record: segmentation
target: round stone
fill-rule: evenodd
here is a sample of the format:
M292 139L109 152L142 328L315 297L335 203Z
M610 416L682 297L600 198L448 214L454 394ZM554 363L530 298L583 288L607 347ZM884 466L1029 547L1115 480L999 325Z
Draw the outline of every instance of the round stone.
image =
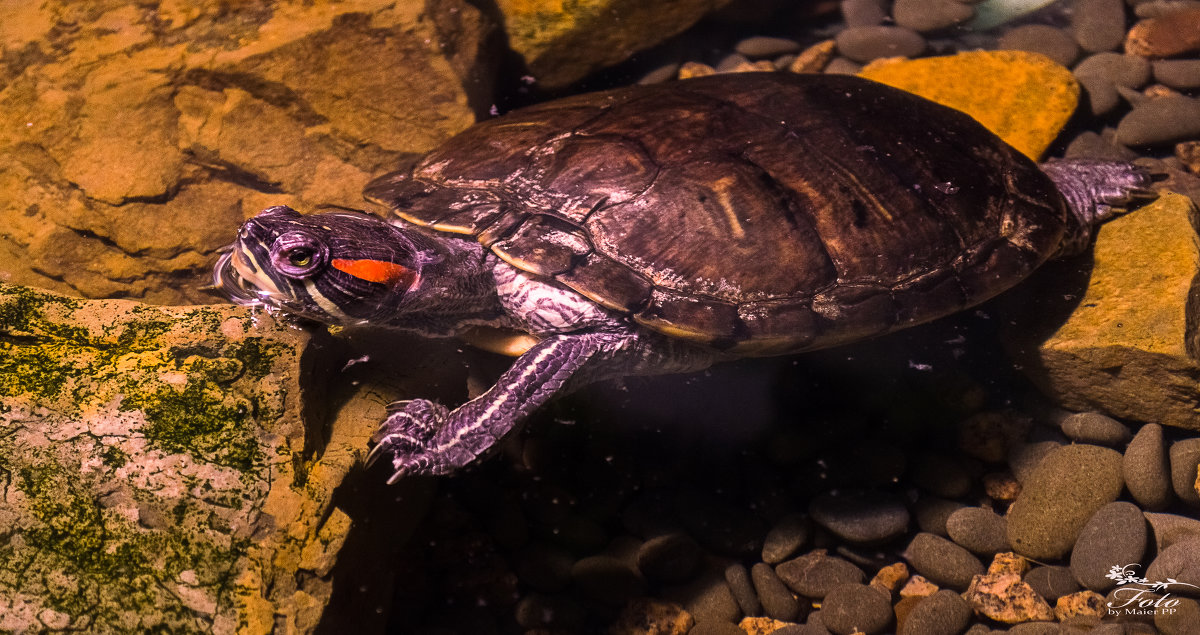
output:
M1070 569L1079 583L1088 589L1103 593L1116 586L1116 581L1106 577L1114 563L1121 565L1141 562L1145 549L1147 537L1146 521L1141 510L1132 503L1120 501L1108 504L1097 511L1082 529L1072 551L1070 559Z
M800 595L816 599L822 598L834 586L845 583L862 583L865 579L865 575L861 569L846 560L828 555L824 550L818 550L780 564L775 569L776 573L787 586Z
M1177 441L1171 444L1169 454L1171 476L1174 492L1178 498L1189 505L1200 506L1200 494L1196 493L1195 485L1197 474L1197 469L1200 464L1200 436Z
M893 18L899 26L910 28L919 32L937 31L963 23L974 17L975 11L969 3L952 0L896 0L892 7Z
M1173 499L1169 463L1161 425L1150 423L1142 426L1127 447L1123 456L1122 471L1126 486L1132 496L1144 509L1152 511L1160 510L1168 506Z
M864 633L868 635L884 632L892 622L893 613L890 598L882 591L863 584L840 584L831 589L822 602L821 616L822 622L828 630L839 635L849 635L853 633Z
M1165 635L1187 635L1194 632L1196 627L1200 622L1200 602L1189 598L1178 598L1179 602L1174 606L1172 612L1156 611L1154 618L1154 626Z
M1160 552L1146 569L1145 577L1152 583L1174 581L1166 590L1174 595L1200 596L1200 540L1188 540L1175 543Z
M1010 454L1008 458L1008 463L1016 479L1023 484L1047 455L1064 444L1057 441L1047 440L1024 444L1016 447Z
M1078 442L1087 443L1112 447L1125 444L1129 441L1132 435L1127 427L1118 421L1100 413L1090 412L1072 414L1065 418L1061 424L1063 432L1070 438Z
M1156 548L1160 551L1176 543L1200 538L1200 520L1191 517L1175 514L1146 512L1144 516L1151 525Z
M853 27L876 26L882 23L888 16L885 0L843 0L840 7L846 27Z
M1120 120L1117 127L1116 140L1126 145L1149 145L1182 141L1200 137L1200 100L1180 95L1168 96L1144 100Z
M1125 4L1123 0L1075 0L1071 20L1072 33L1075 39L1085 51L1094 52L1114 50L1122 44L1125 36Z
M1080 54L1080 48L1073 38L1062 30L1048 25L1040 24L1031 24L1014 28L1000 37L997 44L999 49L1028 51L1044 55L1062 66L1070 66Z
M966 589L974 576L985 574L985 569L981 561L964 548L946 539L936 535L922 532L917 534L909 544L903 555L914 570L934 583L961 591Z
M819 495L810 503L809 514L814 521L841 539L858 544L877 544L902 535L906 532L910 518L908 510L901 499L884 494L868 491L850 491Z
M839 32L835 39L837 49L841 55L851 60L864 63L883 57L913 57L924 51L926 46L924 38L912 29L896 26L866 26L849 28Z
M1169 87L1181 90L1190 90L1200 87L1200 59L1181 59L1177 60L1156 60L1153 64L1153 74L1156 81Z
M1060 597L1072 594L1080 590L1079 584L1069 567L1044 565L1033 568L1024 576L1024 581L1032 587L1038 594L1052 604Z
M1008 541L1018 553L1037 560L1060 559L1068 553L1083 527L1096 511L1117 498L1122 490L1121 455L1111 449L1093 445L1077 444L1058 448L1046 457L1023 484L1023 490L1008 511Z
M642 544L637 553L636 560L638 568L648 580L659 582L678 582L689 579L696 571L699 565L702 552L695 540L684 534L673 533L653 538Z
M899 635L957 635L965 630L971 618L971 608L959 593L947 589L943 589L921 600L908 614L899 630Z
M1009 549L1006 520L990 509L978 507L964 507L951 514L946 523L946 530L951 540L977 554L990 555Z
M921 531L942 536L948 536L947 524L949 517L956 511L965 507L964 503L931 496L923 496L915 503L914 508L918 526Z
M725 570L724 577L735 600L741 609L743 614L747 616L757 616L761 614L762 606L755 590L748 571L745 566L739 563L730 564Z
M796 621L801 612L801 607L793 595L768 564L759 562L751 568L751 578L759 600L766 615L772 618L783 621Z
M801 514L791 514L779 520L768 532L764 540L761 556L763 561L772 565L780 563L795 554L806 542L811 532L810 524L806 517Z
M749 59L771 58L786 54L798 52L801 48L799 43L794 40L785 38L764 36L754 36L739 41L735 46L735 51Z
M745 635L745 632L735 624L729 622L709 621L697 623L694 627L686 631L687 635Z

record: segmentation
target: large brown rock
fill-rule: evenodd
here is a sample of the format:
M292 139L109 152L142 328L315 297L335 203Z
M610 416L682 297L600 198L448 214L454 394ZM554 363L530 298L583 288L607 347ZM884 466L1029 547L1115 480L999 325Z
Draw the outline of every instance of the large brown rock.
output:
M1101 228L1094 248L1094 265L1081 300L1063 323L1040 344L1028 347L1024 368L1041 388L1071 410L1099 410L1114 416L1200 430L1200 354L1196 313L1197 275L1200 271L1200 248L1197 244L1197 209L1187 197L1167 193L1151 205L1111 221Z
M709 12L726 4L730 0L672 0L668 2L647 2L643 0L498 0L496 4L502 13L510 47L523 57L529 72L543 88L561 88L596 70L625 60L633 53L650 47L688 28Z
M91 297L118 296L175 304L208 300L200 291L217 248L230 241L240 221L275 203L307 209L322 205L361 206L360 188L371 175L392 167L401 154L425 151L473 122L475 109L491 104L492 24L466 0L399 2L375 0L328 4L283 1L233 4L213 0L193 3L5 3L0 11L0 194L0 281L34 285Z
M0 472L4 475L0 506L0 631L78 630L88 632L312 632L332 594L332 569L350 530L350 517L332 503L333 492L362 455L376 418L339 416L327 430L317 406L326 401L302 380L313 377L319 360L305 333L259 312L231 306L156 307L125 300L82 300L0 282ZM350 400L360 407L380 400Z

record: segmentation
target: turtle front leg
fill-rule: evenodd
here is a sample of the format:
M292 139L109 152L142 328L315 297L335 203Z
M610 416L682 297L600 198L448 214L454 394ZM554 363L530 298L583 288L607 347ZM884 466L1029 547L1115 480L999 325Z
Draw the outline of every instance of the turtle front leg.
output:
M397 402L375 437L378 444L368 458L369 463L384 453L390 453L395 471L389 484L408 474L446 474L465 466L497 443L519 423L563 388L573 377L592 381L624 371L634 371L645 356L633 353L641 350L636 333L628 332L585 332L553 335L540 341L520 357L489 390L452 411L427 400Z

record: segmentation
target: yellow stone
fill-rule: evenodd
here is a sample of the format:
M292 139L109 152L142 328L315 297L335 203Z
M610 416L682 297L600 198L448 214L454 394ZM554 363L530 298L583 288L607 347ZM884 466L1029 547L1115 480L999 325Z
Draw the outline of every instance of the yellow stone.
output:
M1062 325L1034 350L1032 359L1024 360L1027 371L1042 389L1066 407L1075 410L1097 409L1114 416L1200 430L1200 364L1197 360L1200 344L1195 315L1195 282L1200 271L1200 248L1197 244L1197 207L1185 196L1166 192L1155 203L1109 222L1100 229L1094 251L1094 263L1084 296Z
M965 112L1033 160L1038 160L1071 116L1077 106L1080 89L1069 70L1038 54L1019 51L977 51L948 56L907 60L896 58L878 60L865 67L859 74L863 77L909 91L936 102Z

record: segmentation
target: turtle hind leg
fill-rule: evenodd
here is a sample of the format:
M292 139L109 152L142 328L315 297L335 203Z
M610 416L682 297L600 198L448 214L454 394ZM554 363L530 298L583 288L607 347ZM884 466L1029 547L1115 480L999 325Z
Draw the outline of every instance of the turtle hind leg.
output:
M1119 214L1139 207L1157 198L1157 194L1151 187L1155 176L1144 167L1127 162L1086 159L1060 159L1044 163L1040 167L1051 179L1068 204L1072 217L1057 256L1066 256L1084 251L1090 243L1098 225Z

